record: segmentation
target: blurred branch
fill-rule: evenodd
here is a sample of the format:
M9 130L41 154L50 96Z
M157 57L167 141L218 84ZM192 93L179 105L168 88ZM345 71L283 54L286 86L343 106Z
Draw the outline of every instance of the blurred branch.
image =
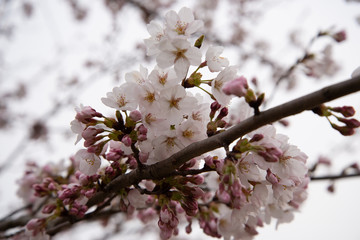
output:
M348 174L332 175L321 176L319 177L317 176L313 176L311 177L311 181L328 180L334 180L343 179L347 178L360 177L360 173L355 173L353 174Z

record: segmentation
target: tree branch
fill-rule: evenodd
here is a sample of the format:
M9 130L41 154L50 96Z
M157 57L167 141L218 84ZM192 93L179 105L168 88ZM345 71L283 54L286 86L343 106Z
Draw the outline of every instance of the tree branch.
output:
M332 175L321 176L317 177L318 176L313 176L311 177L311 181L329 180L335 180L347 178L360 177L360 173L356 173L352 174L348 174Z
M89 207L99 203L103 201L109 193L115 192L120 189L137 183L143 179L161 179L169 176L180 166L193 158L205 153L221 147L225 144L229 144L238 138L260 127L274 122L289 116L301 113L306 110L310 110L319 105L355 92L360 91L360 76L338 83L329 86L291 101L262 112L258 115L249 118L223 132L198 142L193 143L168 158L153 165L145 166L141 170L137 169L124 175L119 176L113 180L106 186L105 191L97 193L88 203Z

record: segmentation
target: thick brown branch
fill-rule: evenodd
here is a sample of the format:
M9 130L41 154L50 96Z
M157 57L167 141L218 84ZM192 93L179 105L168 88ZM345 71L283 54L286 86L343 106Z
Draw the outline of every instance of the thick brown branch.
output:
M216 135L190 145L164 160L155 164L142 168L141 170L137 169L127 174L119 176L107 185L104 192L99 192L88 202L88 206L92 206L103 201L108 194L116 191L124 187L136 184L143 179L159 179L170 176L177 168L191 159L205 153L221 147L225 144L229 144L238 138L260 127L274 122L286 117L300 113L306 110L310 110L323 103L333 100L360 90L360 76L335 84L329 86L317 91L291 101L265 111L256 116L251 117L223 132Z

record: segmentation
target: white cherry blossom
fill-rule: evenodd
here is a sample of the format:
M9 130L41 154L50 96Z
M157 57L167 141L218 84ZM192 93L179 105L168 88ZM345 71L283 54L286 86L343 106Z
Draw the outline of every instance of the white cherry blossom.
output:
M160 24L154 21L152 21L147 25L147 29L151 36L151 37L144 40L144 42L147 47L147 55L149 55L149 56L158 54L160 51L158 47L159 43L166 38L165 34L164 29Z
M133 71L125 74L125 78L126 82L135 83L139 85L143 85L146 81L147 82L148 71L147 68L146 68L141 65L140 66L140 71Z
M80 122L76 119L73 119L75 120L71 121L70 126L71 124L71 129L73 133L77 134L77 138L75 142L76 145L82 138L82 136L81 135L84 130L86 126L86 125Z
M200 20L195 20L192 12L189 8L185 7L182 7L178 13L172 10L168 12L165 16L166 22L166 29L169 36L173 38L176 37L182 37L180 36L188 37L203 27L203 22Z
M80 149L75 155L75 160L79 162L79 170L83 173L90 176L96 174L97 170L99 169L101 164L101 160L96 154L88 152L86 149Z
M198 122L191 120L187 120L177 127L177 136L178 134L180 141L184 144L182 145L186 146L192 143L206 138L207 136L205 131L201 128L202 126Z
M157 64L162 68L166 68L170 67L174 65L174 68L177 75L181 79L185 77L189 69L190 65L196 66L200 65L201 61L201 57L202 55L200 49L193 46L186 40L182 39L175 39L173 40L162 41L159 45L159 49L161 50L160 54L156 58Z
M205 57L206 62L208 67L211 72L217 72L222 70L224 68L222 67L226 67L230 64L229 63L228 59L225 58L220 56L220 55L223 51L224 48L220 46L210 46L207 51Z
M177 76L174 69L172 68L166 70L156 67L149 75L149 81L153 84L154 88L160 91L163 89L179 84L182 80L181 78L177 77Z
M155 159L152 161L158 162L163 160L182 149L184 146L178 137L175 130L170 130L165 134L160 136L153 140L152 145L153 143L154 149L154 155Z
M196 102L196 98L188 96L185 90L182 86L177 85L177 86L165 89L160 92L160 99L159 99L162 116L166 117L169 124L177 124L181 122L183 118L183 116L187 114L192 108L192 103Z
M133 93L135 92L136 86L135 84L127 83L124 84L120 86L122 87L114 87L112 91L107 93L107 97L101 99L104 104L109 107L114 108L118 110L134 110L136 109L138 104L135 97Z
M236 78L236 73L237 71L235 66L229 66L231 67L227 67L220 72L215 79L211 82L212 92L212 93L216 99L220 104L224 106L228 105L232 97L224 94L222 90L222 88L226 82L227 82Z

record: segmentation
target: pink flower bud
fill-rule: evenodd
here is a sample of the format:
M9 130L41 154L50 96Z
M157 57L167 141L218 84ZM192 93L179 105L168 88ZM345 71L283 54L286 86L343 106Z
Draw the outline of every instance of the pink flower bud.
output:
M42 213L46 214L50 214L51 213L56 209L56 205L54 204L48 204L50 205L45 205L43 209L42 208Z
M321 155L318 159L318 162L316 163L328 166L332 165L331 164L331 160L329 158L322 156Z
M76 117L75 117L78 121L82 123L87 124L93 121L92 117L102 117L102 114L97 112L92 108L90 106L86 106L84 107L80 107L82 108L78 110L77 108L76 112L77 111Z
M355 133L354 128L352 128L345 126L339 126L335 124L331 124L331 125L335 130L339 131L339 133L345 136L349 136L354 134Z
M172 215L170 211L167 209L169 208L163 207L160 212L160 220L164 223L168 223L172 217Z
M225 107L221 109L219 115L217 116L217 120L219 120L227 116L228 114L228 109L229 108Z
M259 141L264 138L264 135L260 134L255 134L250 140L250 142L255 142Z
M220 201L224 203L229 203L231 199L231 196L225 191L223 191L217 194Z
M149 157L149 153L140 152L139 155L139 159L141 163L146 163Z
M42 227L43 229L43 227L45 223L45 219L38 219L34 218L36 219L32 219L26 224L26 228L31 231L39 231Z
M355 113L355 111L353 107L351 106L345 106L341 107L337 107L331 108L331 111L337 112L341 113L344 117L352 117Z
M85 129L82 133L82 137L86 140L90 140L95 138L97 134L104 132L104 129L98 129L93 127L89 127Z
M339 121L345 123L347 127L352 128L358 128L360 126L360 122L357 120L353 118L351 119L342 118L338 118Z
M210 105L211 111L217 112L216 111L221 108L221 105L216 101L214 102Z
M125 146L130 147L132 143L132 141L129 135L125 135L121 140L122 144L123 142Z
M248 87L247 79L245 77L241 76L241 77L235 79L231 81L226 82L223 87L222 90L226 95L235 95L239 97L241 97L245 96L247 91Z
M267 170L266 180L272 184L277 184L279 183L279 179L276 175L272 173L270 169Z
M338 32L337 32L332 35L333 39L338 42L341 42L346 40L346 34L345 30L343 30Z
M141 111L135 110L134 110L130 112L129 116L132 121L136 122L140 120L141 120L142 116L140 112Z
M271 148L266 148L266 151L259 151L258 154L264 158L266 162L275 162L279 161L279 159L282 155L282 151L280 149L273 147Z

